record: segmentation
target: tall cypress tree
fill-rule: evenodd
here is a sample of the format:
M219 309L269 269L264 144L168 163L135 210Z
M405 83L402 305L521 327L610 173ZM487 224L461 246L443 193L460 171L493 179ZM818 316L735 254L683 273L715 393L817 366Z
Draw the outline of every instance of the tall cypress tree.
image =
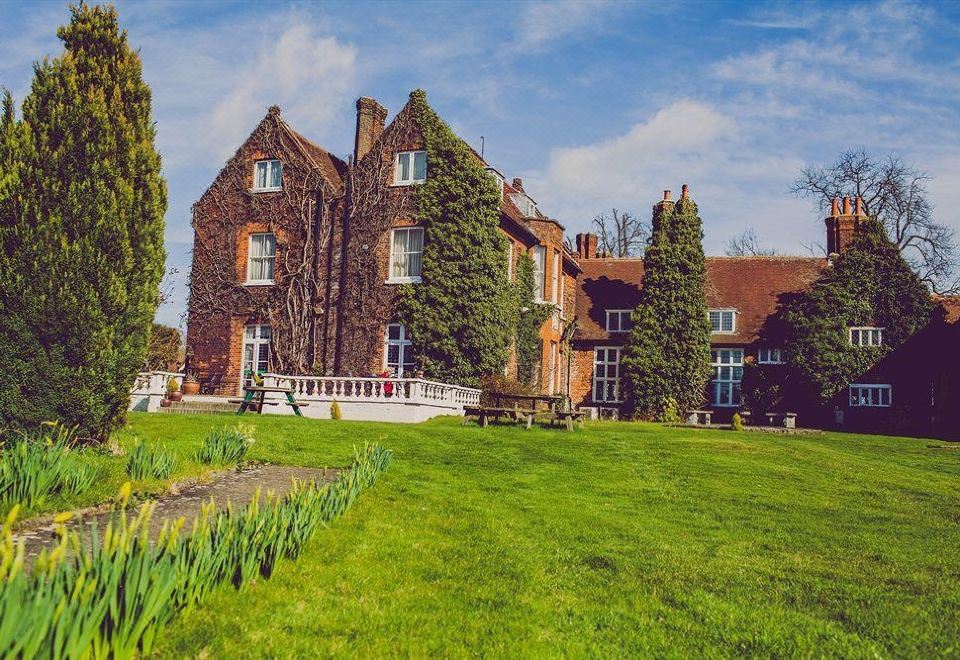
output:
M31 91L24 102L15 151L19 178L17 188L3 206L6 217L0 232L0 362L4 365L5 381L0 390L0 413L5 421L27 427L53 418L78 427L85 436L103 438L123 421L134 376L144 363L151 323L158 303L158 287L164 270L163 219L166 208L166 188L154 139L150 90L142 78L140 56L130 49L114 8L71 6L71 22L57 31L66 48L61 56L37 64Z
M840 255L809 290L786 307L783 316L787 337L784 348L788 362L799 376L801 387L814 403L824 403L930 322L934 306L928 290L887 236L880 222L870 220L862 223L849 248ZM882 346L851 346L848 328L857 326L884 327Z
M416 191L417 217L425 230L420 284L404 286L400 315L410 331L418 362L430 376L462 385L477 385L481 376L503 371L516 324L518 295L508 281L506 257L507 241L499 229L501 194L478 158L431 109L422 90L411 93L410 104L423 134L428 164L428 179Z
M644 275L639 304L633 313L633 327L626 346L622 364L626 386L627 411L640 418L663 419L670 408L681 410L701 405L710 375L710 330L705 293L706 269L702 240L702 223L695 203L685 195L677 203L663 202L654 208L652 240L644 255Z

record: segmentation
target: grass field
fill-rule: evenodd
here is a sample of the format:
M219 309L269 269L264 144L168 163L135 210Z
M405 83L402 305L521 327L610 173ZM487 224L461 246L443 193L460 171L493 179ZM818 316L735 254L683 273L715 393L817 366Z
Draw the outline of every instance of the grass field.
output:
M202 608L184 615L161 635L160 655L226 657L349 655L731 655L959 655L960 645L960 452L929 449L930 441L850 435L794 436L672 429L642 424L597 424L575 434L545 429L461 427L458 420L437 420L418 426L265 417L248 420L257 427L252 459L313 466L348 464L354 445L376 439L395 452L393 466L372 491L363 495L347 516L319 534L298 561L284 563L274 576L241 592L223 588ZM211 427L231 420L214 416L132 415L131 432L189 455Z

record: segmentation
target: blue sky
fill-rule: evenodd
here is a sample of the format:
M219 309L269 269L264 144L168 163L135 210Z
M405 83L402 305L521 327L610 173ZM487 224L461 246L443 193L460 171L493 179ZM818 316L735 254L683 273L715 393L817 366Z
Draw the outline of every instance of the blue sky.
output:
M352 150L355 98L369 94L395 113L413 88L425 88L430 102L462 137L477 147L483 134L488 159L509 177L520 176L542 210L563 223L570 235L588 228L595 213L614 207L646 215L663 190L689 183L704 220L706 252L720 254L730 237L752 226L765 244L788 254L804 254L803 243L822 241L822 219L809 202L791 197L789 187L801 166L831 162L842 149L862 146L879 153L894 152L933 175L930 190L939 221L960 228L960 4L887 1L862 3L625 3L556 1L552 2L290 3L119 2L118 7L132 45L141 49L146 79L153 88L159 143L171 192L166 234L170 266L180 270L173 280L173 300L158 311L160 321L178 325L185 306L191 242L190 207L271 104L279 104L293 127L342 158ZM0 81L21 100L29 88L33 60L61 51L54 30L69 17L64 3L4 4L0 29Z

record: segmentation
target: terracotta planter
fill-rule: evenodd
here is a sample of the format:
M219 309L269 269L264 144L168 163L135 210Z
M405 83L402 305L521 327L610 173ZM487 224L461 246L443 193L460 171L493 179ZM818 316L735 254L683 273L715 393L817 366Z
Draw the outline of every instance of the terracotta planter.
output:
M160 406L163 407L169 407L171 403L170 399L164 398L160 400Z
M200 382L193 380L185 380L181 387L182 393L188 395L194 395L199 393L200 389Z
M179 391L168 393L167 398L173 402L177 402L181 401L183 397L183 393Z

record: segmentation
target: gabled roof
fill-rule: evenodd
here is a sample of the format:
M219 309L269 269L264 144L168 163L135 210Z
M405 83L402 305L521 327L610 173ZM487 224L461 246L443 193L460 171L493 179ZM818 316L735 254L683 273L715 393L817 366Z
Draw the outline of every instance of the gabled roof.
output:
M737 309L736 332L731 334L714 334L711 341L716 344L745 345L756 341L765 322L790 295L805 290L817 279L827 265L827 259L804 257L707 257L707 298L708 308ZM634 309L639 302L643 273L643 261L639 258L580 259L582 274L578 280L578 293L576 305L578 329L574 339L589 341L620 341L624 335L609 336L605 329L605 311L609 309Z
M335 189L342 191L347 170L347 164L321 147L297 132L281 117L281 124L289 133L305 157L313 163L322 173Z

